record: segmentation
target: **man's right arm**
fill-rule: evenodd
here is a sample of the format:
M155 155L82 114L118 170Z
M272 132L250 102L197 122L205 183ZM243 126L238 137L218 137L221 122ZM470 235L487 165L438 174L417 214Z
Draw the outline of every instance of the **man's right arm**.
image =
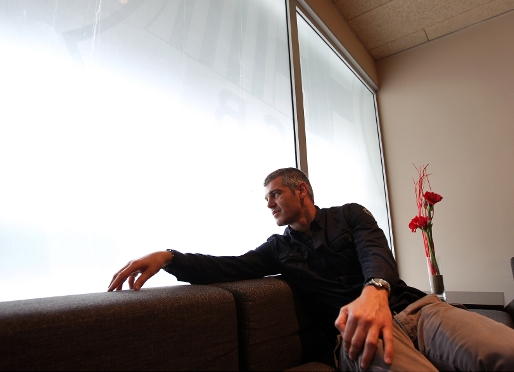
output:
M269 243L264 243L263 245L240 256L213 256L201 254L174 252L173 263L163 268L164 270L173 275L180 281L188 282L192 284L209 284L217 282L225 282L261 278L268 275L278 274L280 270Z
M227 256L218 257L206 255L164 251L153 253L128 263L114 275L107 291L122 290L123 284L128 279L130 289L139 290L147 280L158 272L161 268L173 275L179 280L196 284L208 284L216 282L223 282L258 278L279 273L279 268L272 252L272 245L267 242L239 257Z

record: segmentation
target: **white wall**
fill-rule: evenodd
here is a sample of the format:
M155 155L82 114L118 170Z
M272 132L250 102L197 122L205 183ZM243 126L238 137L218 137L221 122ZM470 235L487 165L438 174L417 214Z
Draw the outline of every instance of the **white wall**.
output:
M426 44L378 61L377 68L380 84L378 99L391 205L396 252L401 277L409 284L425 290L429 287L421 234L411 232L408 227L409 220L417 214L412 179L417 175L413 165L429 164L430 178L433 190L445 198L437 205L434 223L435 247L443 273L447 290L504 291L506 303L514 298L514 284L509 261L514 253L514 12L511 12Z

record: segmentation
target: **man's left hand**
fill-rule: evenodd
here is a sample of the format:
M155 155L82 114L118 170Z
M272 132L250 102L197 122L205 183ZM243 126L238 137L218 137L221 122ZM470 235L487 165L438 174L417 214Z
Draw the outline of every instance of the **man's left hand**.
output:
M361 366L364 370L368 368L376 352L378 339L381 337L384 345L384 362L391 365L393 358L392 316L388 303L388 292L382 289L378 289L373 286L366 286L359 297L354 301L347 305L341 308L339 316L336 320L335 325L342 335L344 344L343 346L348 352L351 360L356 360L360 352L364 348L361 361Z

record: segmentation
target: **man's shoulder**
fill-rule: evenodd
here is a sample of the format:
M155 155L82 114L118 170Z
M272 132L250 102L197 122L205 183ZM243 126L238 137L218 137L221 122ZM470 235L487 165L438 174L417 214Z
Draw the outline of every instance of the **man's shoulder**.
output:
M354 202L349 202L351 203L346 203L341 205L337 205L329 207L323 207L325 208L316 207L321 211L335 211L351 209L358 208L364 208L363 206L359 204Z
M351 203L347 203L339 206L335 206L327 208L321 208L320 211L325 211L325 213L330 213L334 214L341 213L345 214L349 213L354 214L360 214L364 213L368 215L369 216L374 217L370 211L365 207L362 205L358 203L353 202Z
M334 224L337 226L342 225L355 226L361 223L367 223L376 221L372 213L365 207L357 203L349 203L339 206L318 209L315 219L320 226L329 226Z
M357 203L347 203L342 205L323 208L318 208L318 212L317 215L324 215L328 216L341 215L346 215L349 213L359 213L363 211L367 211L367 209L361 205Z
M290 246L292 238L291 231L287 228L286 228L283 234L274 234L270 236L267 240L265 244L275 252L277 253L285 248Z
M274 234L270 236L267 240L267 244L268 243L275 245L280 242L286 242L290 241L291 237L291 231L290 233L289 228L290 227L286 228L283 234Z

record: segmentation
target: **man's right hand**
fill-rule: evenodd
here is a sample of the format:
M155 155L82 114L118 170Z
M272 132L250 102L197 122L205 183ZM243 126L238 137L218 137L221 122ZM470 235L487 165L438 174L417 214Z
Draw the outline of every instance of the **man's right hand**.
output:
M173 256L172 252L164 251L159 251L131 261L127 264L119 271L114 275L108 288L108 291L118 290L122 290L124 282L128 279L130 289L139 290L149 278L156 274L161 268L171 263Z

